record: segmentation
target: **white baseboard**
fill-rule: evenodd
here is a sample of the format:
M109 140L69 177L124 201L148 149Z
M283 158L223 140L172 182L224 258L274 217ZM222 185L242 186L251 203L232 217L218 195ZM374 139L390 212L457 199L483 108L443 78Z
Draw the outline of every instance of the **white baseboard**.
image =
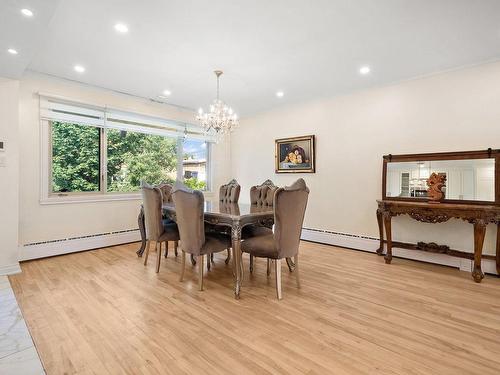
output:
M110 233L80 238L66 239L54 241L50 241L43 243L28 244L20 247L19 252L20 261L35 259L70 253L99 248L106 247L133 242L140 241L140 234L138 230Z
M379 239L363 236L314 229L304 228L302 231L301 239L336 246L375 253L379 246ZM444 254L438 254L422 251L405 249L401 248L393 247L393 256L408 259L443 265L455 267L463 271L471 272L473 262L472 260L456 257ZM491 274L497 274L495 261L488 259L482 259L482 266L483 272Z
M10 265L0 266L0 276L4 276L14 274L21 273L21 269L19 263L17 262L15 263Z

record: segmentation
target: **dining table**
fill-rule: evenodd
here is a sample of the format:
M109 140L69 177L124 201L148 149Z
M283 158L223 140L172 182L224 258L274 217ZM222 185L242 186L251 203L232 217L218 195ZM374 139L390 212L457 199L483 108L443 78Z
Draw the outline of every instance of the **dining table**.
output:
M243 275L243 267L241 247L242 233L243 227L250 225L256 225L271 228L274 223L274 211L272 206L241 203L228 203L216 201L204 201L204 221L210 224L225 227L230 231L231 237L233 257L235 283L234 284L234 294L236 299L240 299L240 294ZM143 211L141 206L141 212L139 213L138 222L142 240L141 246L137 253L138 256L142 256L146 243L146 236ZM176 222L176 215L175 204L172 202L162 204L162 209L164 216ZM294 265L291 259L287 259L287 264L290 270L293 270Z

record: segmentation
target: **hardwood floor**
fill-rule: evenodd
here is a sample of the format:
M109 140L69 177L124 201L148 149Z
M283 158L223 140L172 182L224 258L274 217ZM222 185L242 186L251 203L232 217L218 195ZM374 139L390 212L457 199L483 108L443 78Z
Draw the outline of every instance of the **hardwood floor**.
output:
M205 280L205 292L197 291L197 271L189 265L183 283L179 282L180 256L176 259L171 251L167 260L162 259L160 274L154 273L156 254L152 252L147 268L135 254L136 244L126 245L22 263L22 274L10 277L13 288L45 368L48 374L179 374L183 373L230 374L375 374L500 374L500 279L489 275L479 285L471 281L470 274L450 268L397 259L387 266L382 258L372 254L303 242L301 246L301 291L296 288L295 277L283 266L283 301L277 301L272 276L266 278L266 260L256 259L253 276L248 274L248 257L245 255L245 278L240 301L233 299L231 268L224 263L225 254L216 255L215 262Z

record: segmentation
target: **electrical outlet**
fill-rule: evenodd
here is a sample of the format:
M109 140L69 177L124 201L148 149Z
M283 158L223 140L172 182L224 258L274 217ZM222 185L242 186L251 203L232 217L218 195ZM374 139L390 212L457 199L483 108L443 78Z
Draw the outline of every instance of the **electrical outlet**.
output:
M0 152L5 151L4 146L4 142L2 141L0 141Z

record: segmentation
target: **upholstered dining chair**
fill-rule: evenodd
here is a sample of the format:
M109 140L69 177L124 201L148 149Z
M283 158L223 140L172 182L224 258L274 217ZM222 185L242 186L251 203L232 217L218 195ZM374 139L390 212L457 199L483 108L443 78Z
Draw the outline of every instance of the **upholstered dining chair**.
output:
M219 201L223 203L238 203L241 188L237 181L233 178L229 183L224 185L220 186L219 191Z
M250 189L250 200L252 207L260 207L264 206L271 207L273 206L274 194L278 188L272 181L268 179L260 185L252 186ZM256 225L250 225L244 227L242 231L242 239L248 239L254 237L272 234L272 228L264 226ZM254 261L254 257L250 254L250 272L253 272Z
M179 241L179 232L175 223L163 220L162 215L162 207L163 199L161 191L158 187L154 187L147 184L142 184L141 189L143 201L143 205L147 243L145 252L144 265L147 265L147 262L150 249L151 241L155 241L155 248L158 254L157 255L156 272L158 273L160 268L161 250L161 243L165 242L167 250L168 248L168 241Z
M173 189L173 185L166 183L164 183L157 186L160 190L162 194L162 203L165 204L172 203L172 199L171 194ZM163 221L164 227L165 225L176 223L170 219L164 217ZM174 251L176 257L178 254L178 241L174 241ZM165 247L165 258L169 257L168 256L168 242L166 242Z
M228 206L231 204L237 204L239 199L241 187L235 179L233 179L228 183L220 186L219 191L219 204ZM229 234L228 227L214 224L207 224L207 231L217 233ZM231 258L231 250L232 249L228 248L225 263L228 264ZM211 254L207 263L207 267L210 271L210 262L213 262L213 254Z
M231 246L231 237L222 233L205 232L204 213L204 197L202 192L195 190L191 190L185 187L180 187L176 186L173 191L172 196L176 212L176 219L179 230L180 238L180 246L182 253L182 261L180 281L183 281L185 268L186 253L196 256L199 270L199 289L203 291L203 278L204 258L206 254L208 263L212 253L224 251Z
M281 280L281 260L290 257L294 257L295 263L295 271L297 285L300 289L300 283L298 257L300 238L304 217L308 199L309 191L303 179L299 179L290 186L277 189L274 195L274 211L275 221L274 233L250 238L242 242L241 247L242 251L248 253L253 256L267 258L268 260L274 260L275 268L277 298L282 299Z

